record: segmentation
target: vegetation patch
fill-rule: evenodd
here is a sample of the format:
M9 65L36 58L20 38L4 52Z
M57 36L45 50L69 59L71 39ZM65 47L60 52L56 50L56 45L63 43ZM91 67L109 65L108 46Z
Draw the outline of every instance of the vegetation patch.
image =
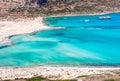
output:
M44 81L42 80L46 81L50 81L46 78L44 78L40 76L36 77L34 77L27 79L24 80L26 81Z
M120 72L113 72L116 74L119 76L120 76Z
M107 80L103 80L106 81L118 81L114 79L109 79Z
M6 81L12 81L10 80L3 80Z
M80 76L76 77L79 78L90 77L87 75L82 75Z
M51 80L54 81L78 81L76 80Z
M62 80L50 80L46 78L44 78L40 76L35 76L37 77L27 78L23 79L25 78L17 78L14 80L3 80L6 81L78 81L76 80L68 80L70 79Z

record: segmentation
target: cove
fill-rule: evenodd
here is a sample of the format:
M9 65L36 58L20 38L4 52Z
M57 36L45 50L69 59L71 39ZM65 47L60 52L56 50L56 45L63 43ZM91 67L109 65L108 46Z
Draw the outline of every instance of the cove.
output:
M109 14L102 15L86 16L72 16L54 17L44 18L46 25L54 27L62 27L64 28L55 30L53 29L36 32L33 34L27 34L14 36L10 37L11 42L12 40L13 45L9 46L1 46L0 53L0 66L27 66L46 65L51 65L80 66L120 66L120 13L113 13ZM99 17L102 16L108 16L108 15L112 18L108 20L100 20Z

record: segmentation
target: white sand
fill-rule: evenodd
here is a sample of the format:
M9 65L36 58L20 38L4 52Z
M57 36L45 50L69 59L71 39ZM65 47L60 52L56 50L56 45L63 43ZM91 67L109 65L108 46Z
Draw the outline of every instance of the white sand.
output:
M47 26L43 24L43 18L41 17L37 17L39 18L29 19L24 19L16 20L8 21L6 20L2 21L1 19L0 24L0 43L4 43L9 42L8 39L9 36L18 34L31 33L36 31L41 30L49 29L51 27L47 27Z
M97 74L101 73L110 72L112 70L120 70L120 68L110 68L102 67L104 68L96 67L58 67L42 66L37 66L35 67L28 67L24 68L18 67L11 68L13 67L1 67L0 70L0 79L7 79L24 78L29 78L35 76L35 75L40 76L46 77L52 79L72 79L77 77L78 76L84 75ZM37 17L39 18L31 19L27 19L15 21L0 21L0 43L4 43L9 42L9 41L8 37L12 35L28 33L30 33L40 30L50 29L50 27L45 26L42 21L43 21L41 17Z
M107 68L103 67L62 67L58 66L60 67L45 66L37 66L35 67L30 67L26 68L28 67L24 68L17 67L15 68L16 67L12 68L13 67L5 68L6 67L2 68L1 66L0 71L0 79L8 79L23 78L29 78L35 76L35 75L40 76L46 77L50 79L73 79L79 76L83 75L98 74L103 73L107 73L108 71L108 73L113 70L120 70L120 68L109 68L105 67Z
M43 22L43 18L41 17L36 17L38 18L28 19L24 19L14 20L10 21L9 19L9 21L5 20L4 21L0 20L0 44L3 43L8 43L11 41L7 38L10 36L20 34L31 33L37 31L49 29L53 28L51 27L46 26ZM107 12L99 13L85 14L74 14L62 15L58 15L52 16L50 17L65 16L69 16L84 15L97 15L111 13L116 13L120 12L120 11L116 11L114 12ZM58 29L62 27L57 27Z

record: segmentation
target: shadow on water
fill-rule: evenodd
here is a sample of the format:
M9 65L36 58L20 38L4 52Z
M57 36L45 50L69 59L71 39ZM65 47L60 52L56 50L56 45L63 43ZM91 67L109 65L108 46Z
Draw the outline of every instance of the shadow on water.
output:
M11 46L7 45L2 45L4 46L0 46L0 49L6 48Z

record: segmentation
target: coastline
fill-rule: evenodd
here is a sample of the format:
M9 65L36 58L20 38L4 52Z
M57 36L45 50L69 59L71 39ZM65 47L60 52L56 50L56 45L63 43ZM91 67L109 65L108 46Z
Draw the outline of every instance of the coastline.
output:
M33 33L39 31L47 30L52 29L60 29L63 27L58 27L56 28L45 25L45 23L43 21L43 17L34 17L36 18L31 18L23 19L19 18L14 20L13 19L9 20L0 20L0 44L6 44L11 45L11 41L8 39L12 36L24 34L28 34Z
M55 80L56 79L73 79L79 76L85 75L98 74L107 73L111 73L111 71L118 70L120 71L120 67L103 67L105 66L99 67L86 67L88 66L83 67L77 66L73 67L65 66L35 66L33 67L0 67L0 79L3 80L10 79L12 80L16 78L30 78L36 76L40 76L47 77L47 78ZM52 29L52 27L50 27L46 26L43 22L43 17L37 17L39 18L28 19L24 19L10 21L11 20L6 21L8 20L2 21L1 19L0 24L0 43L10 43L9 37L13 35L23 34L32 33L38 31L46 30L48 29ZM87 15L100 15L114 13L119 13L120 11L116 12L111 12L91 14L79 14L79 16ZM63 15L49 16L47 17L52 17L69 16L78 16L76 13L76 15L74 14L71 14L67 15Z
M51 27L50 27L46 25L45 24L43 21L44 18L53 17L69 16L77 16L92 15L101 15L113 13L120 13L120 11L108 11L110 12L106 11L108 12L98 13L94 13L86 14L88 13L84 14L73 14L61 15L63 14L59 15L55 15L43 17L28 18L24 19L25 18L12 19L8 19L10 18L2 19L0 21L0 44L11 44L10 40L9 39L10 36L18 35L22 34L33 33L37 31L40 31L49 29L57 29L56 28ZM62 27L57 27L57 28L58 29Z
M52 29L51 28L45 25L44 26L43 19L42 17L36 17L38 18L29 19L25 19L11 20L4 20L2 21L1 19L0 24L0 42L1 44L8 43L9 45L10 42L9 37L15 35L23 34L32 33L36 31L40 31L48 29Z
M98 12L94 13L91 13L87 14L89 13L79 14L81 13L75 14L74 13L68 14L64 14L66 15L62 14L58 15L46 16L45 18L51 17L55 17L68 16L90 16L94 15L92 16L97 15L102 15L114 13L120 13L120 10L116 11L108 11L100 12L96 13Z

